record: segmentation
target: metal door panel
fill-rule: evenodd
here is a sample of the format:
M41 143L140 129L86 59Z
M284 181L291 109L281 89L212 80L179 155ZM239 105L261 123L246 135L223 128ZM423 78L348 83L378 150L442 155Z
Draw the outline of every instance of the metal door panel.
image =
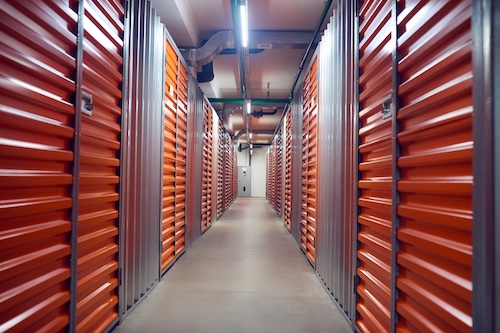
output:
M398 329L440 331L472 331L472 188L473 184L472 169L472 44L470 26L472 11L471 1L413 1L406 4L398 20L400 29L404 32L398 40L401 59L398 65L398 72L402 79L399 88L399 93L402 103L398 116L401 131L397 138L402 151L398 163L401 175L397 187L402 198L397 211L400 218L400 226L397 235L400 246L397 256L399 271L397 279L398 295L396 306L399 318Z
M72 166L73 161L74 117L73 96L75 92L76 54L76 35L77 16L69 4L55 4L45 1L32 3L13 1L4 1L0 10L0 221L3 226L0 235L0 331L64 331L69 324L70 244L72 200L70 196L73 183Z
M91 116L83 115L82 120L81 141L79 215L78 246L77 319L77 332L107 328L118 316L118 295L117 259L118 247L117 240L118 230L117 209L119 176L118 176L120 140L121 92L122 75L121 73L123 40L122 42L124 9L121 5L116 3L98 4L92 1L85 1L84 6L85 10L84 27L83 90L93 95L94 108ZM89 214L96 216L102 215L102 219L92 219L90 224L87 218ZM115 9L111 12L107 11L111 8Z
M360 109L359 114L359 146L358 151L360 155L359 166L360 178L358 185L360 192L358 203L360 210L358 217L358 263L357 274L359 281L357 288L358 299L356 306L358 313L356 324L363 331L389 331L390 326L391 282L391 257L392 163L391 137L392 133L391 119L383 119L381 112L382 102L392 91L392 79L391 10L391 1L364 1L361 5L359 12L360 25L359 30L360 35L359 50L360 55L359 64L360 75L359 80L360 91L359 96Z
M162 224L161 228L162 232L161 261L161 271L164 272L174 260L175 256L175 209L176 199L175 194L177 147L177 128L178 82L177 78L178 68L178 57L170 41L167 39L165 47L166 50L165 77L164 116L164 139L163 184L162 217Z

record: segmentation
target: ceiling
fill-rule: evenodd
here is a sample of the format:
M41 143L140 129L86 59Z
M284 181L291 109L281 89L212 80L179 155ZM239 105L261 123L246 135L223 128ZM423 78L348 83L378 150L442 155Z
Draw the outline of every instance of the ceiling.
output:
M233 54L218 54L213 60L214 80L199 84L207 98L243 98L240 77L241 70L247 76L243 83L246 87L246 99L288 99L303 56L325 8L325 0L248 0L248 11L250 48L253 52L244 51L245 56L239 57L233 48ZM217 32L234 29L231 4L231 0L151 0L152 4L178 47L182 50L199 48ZM236 141L246 144L250 141L246 132L252 132L251 144L268 144L272 140L274 132L281 119L285 104L252 104L252 114L258 115L259 110L269 114L259 117L247 116L242 104L234 104L227 101L224 103L212 103L215 108L223 117L223 124ZM201 66L190 68L193 74L201 71ZM238 59L248 67L239 67ZM226 50L222 53L232 53Z

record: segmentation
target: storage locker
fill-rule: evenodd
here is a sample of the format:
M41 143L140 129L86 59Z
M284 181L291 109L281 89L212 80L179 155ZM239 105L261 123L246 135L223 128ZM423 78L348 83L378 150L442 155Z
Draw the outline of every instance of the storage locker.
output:
M166 46L165 85L164 112L164 138L163 187L162 248L161 270L165 271L173 260L181 254L185 247L185 207L186 175L187 121L187 72L185 66L179 58L178 52L172 42L167 37Z
M359 281L357 288L358 299L357 304L358 317L356 321L358 327L363 331L376 331L381 332L390 330L391 304L391 268L392 198L392 124L390 116L385 119L381 111L384 102L389 103L392 90L392 49L391 38L392 26L391 1L363 1L359 9L359 39L359 83L360 87L359 96L359 168L360 178L358 185L360 192L358 202L360 208L358 234L359 247L357 253L358 263L357 274Z
M72 223L72 211L79 203L71 199L78 184L78 169L73 167L78 153L75 149L75 123L80 115L75 114L74 95L76 91L77 51L78 14L74 10L77 2L57 3L50 1L25 2L17 1L3 1L0 10L0 225L0 331L66 330L69 326L70 318L71 253L74 245L70 242L72 232L76 232L76 223ZM117 213L111 210L111 220Z
M284 215L284 222L286 227L290 232L291 226L291 221L292 199L292 177L291 168L292 164L291 160L292 152L292 112L289 110L285 117L285 156L285 181L284 190L285 194Z
M3 141L1 149L3 173L9 180L2 181L3 194L2 217L8 219L3 232L10 242L3 242L3 304L10 307L2 311L1 330L27 331L36 329L55 330L104 330L118 319L118 191L119 179L121 124L124 9L120 3L112 1L86 1L65 4L48 1L32 3L15 2L2 4L2 93ZM88 112L75 114L74 95L89 102L79 102ZM78 53L75 33L80 29L81 37Z
M472 10L470 1L410 1L396 5L388 3L379 8L367 1L360 9L360 132L360 165L361 179L358 186L361 190L358 240L362 243L357 253L361 263L358 268L358 326L362 331L385 330L470 331L472 327L472 157L473 153L472 134L472 59L471 22ZM394 55L389 51L398 48Z
M303 130L302 167L302 194L301 247L311 264L315 267L315 260L316 216L316 207L317 167L318 154L317 153L317 128L318 106L318 92L317 73L318 59L316 55L311 63L310 67L306 74L304 81L303 116Z
M472 163L473 146L472 127L473 102L472 97L472 44L471 27L472 1L408 1L400 6L397 17L399 34L397 42L399 56L397 70L400 81L396 91L400 102L397 119L399 155L397 162L399 177L397 184L399 199L397 210L399 221L397 232L397 255L398 273L396 278L397 296L396 306L398 330L453 331L469 332L472 328L472 188L473 184Z
M177 120L176 166L175 185L175 256L178 257L184 252L185 246L186 214L186 191L187 173L186 169L187 157L188 105L188 75L187 68L183 61L179 61L178 66L178 71L179 75L178 82L178 97Z
M176 197L176 173L177 151L177 131L178 89L178 57L170 41L167 39L166 46L165 89L164 114L164 130L163 175L163 190L162 231L162 251L161 270L165 270L175 257L175 219Z
M213 134L213 108L206 97L204 101L203 128L203 165L202 188L202 218L201 231L204 232L211 226L212 216L212 166L213 144L212 136Z
M93 109L91 115L82 114L81 133L79 201L77 291L77 331L104 331L118 316L118 275L118 193L120 157L122 87L124 8L119 1L96 1L86 0L84 4L84 17L82 90L93 96Z
M224 210L224 177L224 129L221 121L219 121L217 134L218 136L217 162L217 218L221 217Z

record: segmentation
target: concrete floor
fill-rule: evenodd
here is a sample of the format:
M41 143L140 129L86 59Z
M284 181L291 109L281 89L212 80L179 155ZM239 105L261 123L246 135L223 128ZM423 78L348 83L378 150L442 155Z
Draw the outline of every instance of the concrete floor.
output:
M350 327L322 286L309 263L267 201L262 198L239 198L211 228L177 261L151 293L113 332L119 333L138 332L144 333L149 332L211 332L238 332L288 332L351 332Z

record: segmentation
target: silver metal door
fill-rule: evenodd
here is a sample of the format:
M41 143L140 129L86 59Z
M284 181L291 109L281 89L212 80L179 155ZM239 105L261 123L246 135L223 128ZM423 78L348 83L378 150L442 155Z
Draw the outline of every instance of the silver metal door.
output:
M239 166L238 169L238 196L241 197L250 197L251 195L251 168L248 166Z

